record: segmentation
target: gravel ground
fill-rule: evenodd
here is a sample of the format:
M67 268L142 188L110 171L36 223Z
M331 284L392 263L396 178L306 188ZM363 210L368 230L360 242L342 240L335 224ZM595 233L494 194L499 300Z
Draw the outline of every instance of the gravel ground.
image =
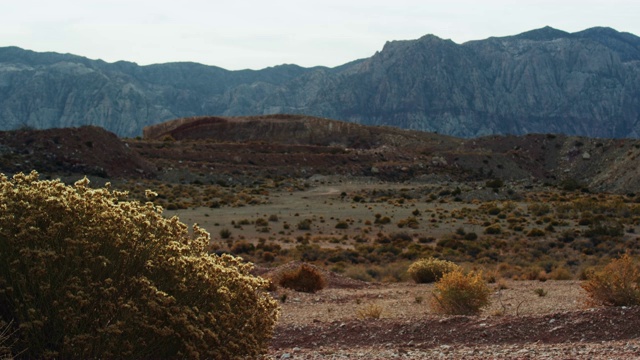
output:
M328 288L314 294L298 293L280 288L274 295L281 298L285 295L287 300L282 304L282 314L267 359L387 359L392 358L415 359L640 359L640 307L598 308L585 308L586 296L578 281L507 281L505 289L495 289L491 306L478 316L445 316L432 313L427 302L433 285L405 283L393 284L368 284L334 276ZM371 308L382 310L379 318L364 318L358 315ZM541 297L535 293L535 289L543 289L547 294Z

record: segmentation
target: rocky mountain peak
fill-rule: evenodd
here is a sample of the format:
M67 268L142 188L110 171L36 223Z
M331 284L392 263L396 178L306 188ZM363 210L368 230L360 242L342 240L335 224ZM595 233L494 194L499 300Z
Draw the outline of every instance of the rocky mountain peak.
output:
M549 26L545 26L545 27L538 29L531 30L512 37L513 38L521 40L547 41L563 38L571 37L571 34L567 32L553 28Z
M200 116L237 116L282 113L316 116L371 125L385 125L465 137L499 134L515 134L552 132L595 137L636 137L640 131L640 37L608 28L594 28L575 33L545 27L513 36L475 41L459 44L429 34L416 40L390 41L371 58L358 60L333 68L304 68L294 65L282 65L259 70L230 71L217 67L191 63L175 63L144 66L126 62L109 63L66 54L38 53L13 47L0 48L0 116L2 129L67 127L91 124L103 127L122 136L140 136L143 127L176 118Z

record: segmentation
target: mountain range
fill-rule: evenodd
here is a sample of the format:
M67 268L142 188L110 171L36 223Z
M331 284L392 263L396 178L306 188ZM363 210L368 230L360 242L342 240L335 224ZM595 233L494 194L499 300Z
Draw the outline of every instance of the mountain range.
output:
M557 133L605 138L640 137L640 37L608 28L591 28L574 34L546 27L513 36L491 38L459 44L430 35L414 40L389 42L373 56L332 68L323 67L305 68L294 65L282 65L259 70L229 71L218 67L192 63L172 63L142 66L124 61L109 63L68 54L39 53L15 47L0 48L0 131L27 127L40 129L92 125L100 126L122 137L140 136L144 127L172 119L204 115L217 116L240 116L274 114L303 114L348 121L368 125L384 125L464 137L475 137L494 134Z

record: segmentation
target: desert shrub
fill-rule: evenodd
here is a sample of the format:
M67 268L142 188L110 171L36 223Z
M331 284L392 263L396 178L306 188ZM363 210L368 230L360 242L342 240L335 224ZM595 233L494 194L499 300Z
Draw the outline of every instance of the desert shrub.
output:
M230 238L232 234L230 230L225 228L224 228L220 230L219 234L222 239L228 239Z
M562 190L569 191L574 191L579 189L583 187L581 183L577 180L570 178L562 180L559 184L559 186Z
M310 230L311 228L311 220L307 219L303 219L305 220L301 220L297 225L298 230Z
M436 283L431 300L431 307L437 313L455 315L474 315L479 313L482 309L490 304L490 299L491 289L483 279L481 272L473 272L466 274L460 269L444 274L442 278Z
M405 245L412 242L412 238L411 235L405 232L399 232L397 233L393 233L389 235L391 239L392 242L397 245Z
M405 226L410 228L415 229L419 228L419 224L418 220L414 217L409 217L409 218L398 221L397 226L400 228L404 228Z
M605 224L601 223L593 224L589 224L589 229L584 232L584 236L592 239L605 236L618 237L623 236L624 234L623 226L616 222L613 222Z
M17 174L11 180L0 174L0 317L0 324L12 324L12 351L28 358L253 358L266 351L277 318L278 305L265 290L268 282L250 274L252 266L231 255L210 255L206 253L210 235L195 225L191 236L187 226L174 217L167 219L162 216L162 210L151 203L123 201L124 194L107 188L90 189L86 178L69 187L59 181L42 181L34 171L31 175Z
M318 269L307 264L303 264L294 269L282 272L279 276L278 283L283 287L302 292L314 293L324 288L326 284L324 277Z
M496 224L492 225L491 225L485 228L484 232L485 234L494 235L500 234L502 231L502 229L500 225Z
M542 288L536 288L535 290L534 288L534 293L540 297L545 297L548 293L547 291Z
M530 213L536 216L542 216L547 214L551 212L551 208L548 204L540 203L533 203L528 205L528 209Z
M470 241L477 240L478 237L476 233L475 232L472 232L464 234L464 239Z
M541 229L537 228L532 228L527 234L528 237L542 237L545 235L545 231Z
M504 184L502 180L498 179L491 179L493 180L489 180L485 183L486 187L494 189L498 189L502 187Z
M339 221L335 226L336 229L347 229L349 228L349 224L345 221Z
M376 216L376 218L374 222L374 224L377 224L382 225L387 224L391 222L391 220L388 216L380 217Z
M593 305L616 306L627 306L640 305L640 269L629 254L624 254L621 258L613 260L601 270L589 272L586 276L587 280L581 285L586 291L590 299L589 302Z
M271 252L267 251L263 253L262 256L263 261L270 262L274 261L275 259L275 254L274 254Z
M370 319L378 319L382 316L383 309L382 307L376 304L367 304L369 305L365 306L357 311L357 316L358 318L363 320Z
M452 262L444 260L436 259L431 257L429 258L421 259L411 264L407 272L416 283L431 283L439 280L445 274L459 269L459 266Z
M242 254L249 254L253 253L255 249L254 245L248 242L243 240L243 241L236 242L230 249L232 253L237 255Z
M573 279L573 275L570 270L564 267L557 267L550 273L549 274L549 279L554 280L571 280Z

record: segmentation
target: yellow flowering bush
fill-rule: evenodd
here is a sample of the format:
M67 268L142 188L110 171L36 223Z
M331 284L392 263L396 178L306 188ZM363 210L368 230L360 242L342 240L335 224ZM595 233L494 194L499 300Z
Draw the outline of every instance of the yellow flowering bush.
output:
M479 313L482 309L490 304L490 300L491 290L483 278L481 272L472 272L465 274L460 268L451 272L445 273L439 281L435 285L431 302L432 309L437 313L453 315L474 315Z
M191 235L188 228L175 217L167 219L162 216L162 209L149 202L143 203L122 200L126 194L105 188L91 189L86 178L69 187L59 181L40 181L36 172L19 174L10 179L0 173L0 328L12 325L12 351L28 358L202 358L225 359L255 357L265 352L276 322L279 310L277 303L266 291L267 281L250 275L251 266L232 256L208 255L205 249L210 235L195 225Z
M640 268L629 254L630 253L626 253L617 259L614 259L601 270L588 273L587 280L581 284L582 288L586 291L589 298L588 304L596 306L635 306L640 305Z
M420 259L411 264L407 271L413 280L417 283L431 283L439 280L445 274L461 268L458 265L450 261L437 259L432 257Z

